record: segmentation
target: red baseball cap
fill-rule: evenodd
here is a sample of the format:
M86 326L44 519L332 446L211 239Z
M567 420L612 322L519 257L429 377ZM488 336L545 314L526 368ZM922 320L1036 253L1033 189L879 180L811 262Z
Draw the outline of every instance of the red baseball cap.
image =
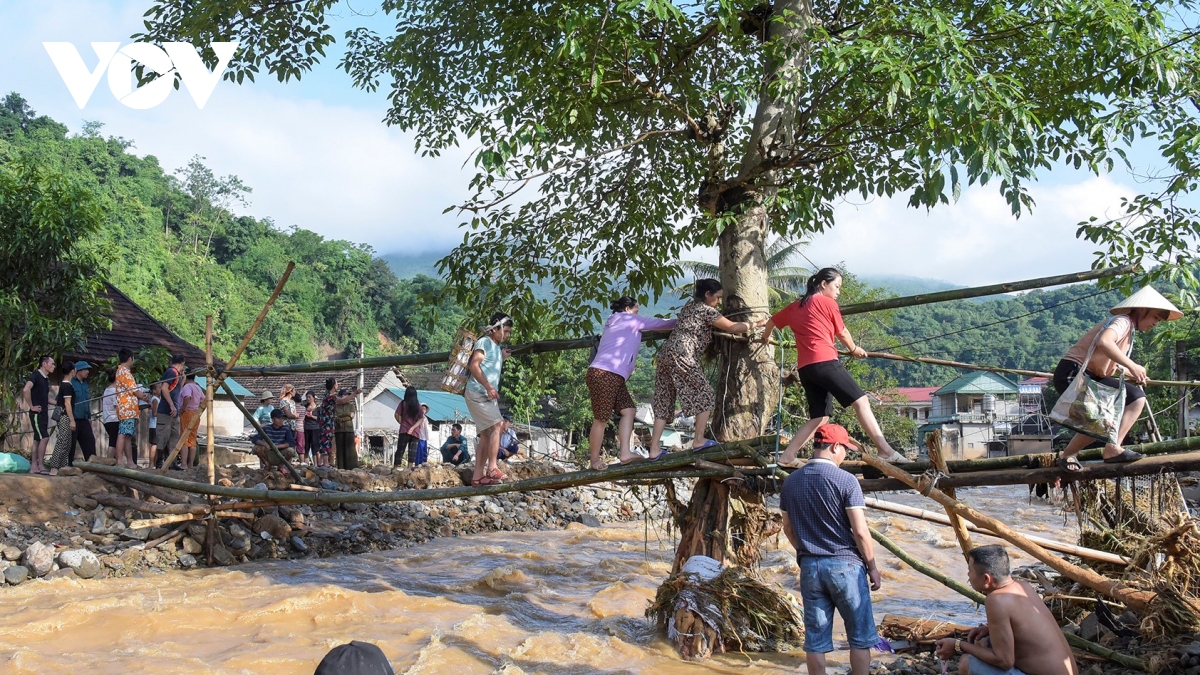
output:
M853 449L858 450L859 446L851 439L846 429L840 425L834 424L825 424L818 428L814 435L814 443L823 444L841 444Z

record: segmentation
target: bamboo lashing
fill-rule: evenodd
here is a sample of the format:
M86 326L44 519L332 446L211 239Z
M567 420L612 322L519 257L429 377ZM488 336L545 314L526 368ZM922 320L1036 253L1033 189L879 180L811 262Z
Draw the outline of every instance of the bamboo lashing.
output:
M235 365L261 325L267 314L281 293L295 266L294 261L289 261L284 272L271 295L252 325L226 364L226 370L218 377L219 383L223 383L230 368ZM163 472L169 468L181 450L187 436L198 427L200 415L197 415L187 429L181 429L180 439L165 461ZM200 412L204 413L212 402L210 398L201 403Z
M941 447L942 439L941 430L935 430L926 436L927 447L930 461L938 472L949 475L949 470L943 457ZM969 560L968 553L973 547L969 533L964 524L952 510L947 508L946 513L965 560ZM946 488L945 493L952 498L957 498L953 488Z

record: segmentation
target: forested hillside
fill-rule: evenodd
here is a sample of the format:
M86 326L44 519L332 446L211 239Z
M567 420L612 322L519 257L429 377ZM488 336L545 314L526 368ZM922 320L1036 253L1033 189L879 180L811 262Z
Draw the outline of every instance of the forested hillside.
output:
M215 316L217 356L228 357L266 300L289 260L296 260L296 271L242 360L250 364L307 361L356 351L361 340L368 355L445 347L461 317L452 307L442 307L439 322L413 312L418 293L439 289L441 282L424 276L401 282L369 246L324 238L306 229L279 229L270 219L233 215L253 194L236 176L215 176L198 155L185 167L171 171L152 156L137 157L132 140L104 136L99 124L87 124L75 135L58 122L36 114L19 94L9 94L0 105L0 166L24 158L60 173L98 195L106 225L89 244L99 253L105 277L175 332L196 344L203 344L204 318L208 312Z

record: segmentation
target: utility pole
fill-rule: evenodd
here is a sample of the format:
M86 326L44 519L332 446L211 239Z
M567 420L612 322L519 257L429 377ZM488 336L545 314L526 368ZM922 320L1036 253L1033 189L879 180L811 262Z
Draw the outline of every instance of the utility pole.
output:
M363 409L365 402L364 395L362 391L365 381L365 369L360 367L358 371L357 380L357 387L359 391L356 403L356 423L355 428L356 432L355 439L358 446L357 451L360 458L362 455L364 440L364 428ZM359 359L364 358L364 343L360 341L358 353Z
M1178 438L1185 438L1190 437L1189 415L1190 409L1190 388L1183 386L1177 388L1177 393L1179 397L1178 408ZM1173 379L1180 381L1184 381L1190 378L1190 369L1188 361L1188 354L1184 340L1176 340L1172 361Z

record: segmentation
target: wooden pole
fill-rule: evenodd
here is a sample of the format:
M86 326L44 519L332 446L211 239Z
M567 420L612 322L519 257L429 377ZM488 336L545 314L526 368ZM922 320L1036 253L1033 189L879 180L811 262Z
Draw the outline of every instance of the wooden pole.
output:
M226 368L214 386L221 384L227 376L229 371L237 362L262 323L265 317L281 293L295 266L295 262L289 261L285 270L268 300L256 318L251 327L226 364ZM182 448L185 438L198 427L199 414L186 429L182 430L180 439L164 463L164 467L169 467ZM206 411L212 399L207 399L201 404L200 412Z
M944 474L949 474L949 469L942 454L942 439L940 431L934 431L926 436L929 458L936 470ZM962 552L965 560L969 560L968 553L973 547L969 533L964 524L953 510L947 508L946 513ZM957 498L953 488L945 488L945 493L952 498Z
M1129 559L1115 554L1066 543L1029 534L1024 536L1050 550L1073 555L1083 558L1124 566L1130 563ZM866 497L866 504L868 508L910 517L949 526L951 521L945 516L938 513L872 497ZM992 537L1001 538L994 533L966 522L965 527L972 532Z
M898 308L1016 292L1021 291L1132 274L1140 269L1136 263L1120 267L1099 269L1076 273L976 287L949 290L940 292L893 298L879 301L853 304L841 308L842 316Z
M1152 592L1139 590L1070 563L1057 556L1001 522L957 501L932 485L927 478L922 477L921 484L912 476L871 455L864 455L864 459L872 466L889 476L905 483L980 527L986 528L1062 574L1098 592L1122 602L1135 611L1146 611L1156 594Z
M268 447L268 452L272 454L277 462L281 463L295 483L303 483L303 478L287 460L267 435L259 422L234 393L227 382L222 381L221 385L223 389L232 399L235 405L239 409L264 441Z
M661 472L683 469L691 466L695 460L719 461L742 458L749 447L772 447L773 437L762 437L749 441L728 442L696 453L672 453L653 463L644 461L622 465L618 464L602 471L587 470L542 476L493 485L473 487L469 486L385 492L316 492L228 487L192 482L155 474L98 464L82 462L75 464L82 470L197 494L209 494L247 501L268 501L284 504L384 503L402 501L424 501L499 494L522 491L547 490L627 479L655 478Z
M213 400L215 393L214 381L215 377L213 350L213 317L210 313L206 318L206 336L205 340L206 360L206 400ZM207 472L209 484L215 484L215 427L214 405L208 405L206 411L206 438Z
M985 596L966 585L948 576L901 549L897 544L881 533L871 527L870 531L873 538L892 553L919 572L933 579L978 604L984 604ZM1142 661L1099 645L1067 632L1063 633L1071 646L1088 652L1136 670L1145 671L1146 667Z

